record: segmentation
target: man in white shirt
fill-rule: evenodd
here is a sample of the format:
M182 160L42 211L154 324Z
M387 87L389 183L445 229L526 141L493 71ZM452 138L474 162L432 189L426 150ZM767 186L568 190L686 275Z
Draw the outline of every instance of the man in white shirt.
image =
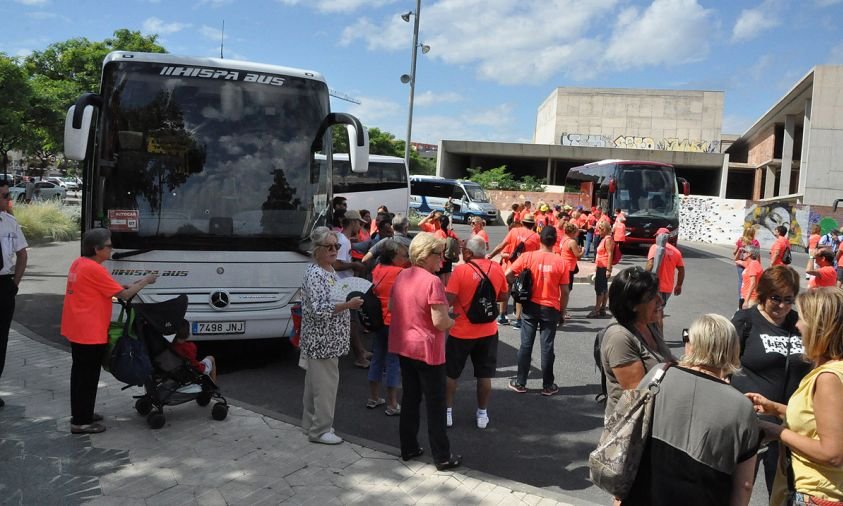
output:
M356 242L363 222L361 215L355 210L347 210L341 219L342 231L338 233L339 238L337 258L333 265L338 278L342 279L366 273L367 268L362 262L353 260L351 253L351 245L352 241ZM365 349L361 335L362 331L356 311L351 310L351 327L350 344L355 357L354 365L361 368L368 368L370 354Z
M18 291L18 287L24 273L27 263L27 243L19 225L16 220L9 212L10 208L11 197L8 180L0 180L0 377L4 369L9 332L15 308L15 298ZM4 401L0 398L0 407L4 406Z

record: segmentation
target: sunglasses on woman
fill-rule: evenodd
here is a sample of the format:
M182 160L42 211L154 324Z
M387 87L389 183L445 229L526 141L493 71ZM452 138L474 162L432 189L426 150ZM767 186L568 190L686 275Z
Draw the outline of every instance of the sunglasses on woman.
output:
M795 297L783 297L776 295L770 295L769 300L776 304L780 304L791 305L795 302Z
M338 243L333 243L329 244L320 244L319 246L324 248L330 251L338 251L339 247Z

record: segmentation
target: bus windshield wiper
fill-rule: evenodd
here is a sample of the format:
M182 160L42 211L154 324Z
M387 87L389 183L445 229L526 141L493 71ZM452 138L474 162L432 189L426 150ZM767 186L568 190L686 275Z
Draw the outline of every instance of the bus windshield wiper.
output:
M129 250L127 251L114 253L111 258L114 260L118 260L124 258L133 256L153 251L152 249L138 249L136 250Z

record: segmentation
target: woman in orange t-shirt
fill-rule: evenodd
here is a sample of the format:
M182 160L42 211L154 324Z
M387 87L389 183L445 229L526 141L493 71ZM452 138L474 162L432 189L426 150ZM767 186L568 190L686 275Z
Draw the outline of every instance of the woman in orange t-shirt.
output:
M596 229L602 239L596 249L596 268L594 282L596 298L595 307L587 316L587 318L599 318L606 317L606 307L608 300L608 280L611 276L615 242L612 237L611 230L611 226L608 221L599 220Z
M61 334L71 342L72 361L70 384L71 408L71 430L72 434L97 433L105 431L105 426L99 422L103 417L94 412L102 357L106 349L108 339L107 335L112 313L112 297L128 300L135 296L145 285L155 282L158 274L148 274L128 287L120 285L101 264L110 258L113 249L110 230L96 228L85 232L82 241L82 255L72 263L68 275L61 320Z
M821 238L821 228L819 224L813 224L810 229L811 233L808 242L808 248L809 258L805 270L808 271L815 270L817 267L814 260L817 252L819 242ZM806 274L806 280L810 276Z
M486 245L486 250L488 253L489 247L489 238L487 233L485 230L485 219L476 216L471 219L472 229L472 236L476 236L481 237L484 241Z

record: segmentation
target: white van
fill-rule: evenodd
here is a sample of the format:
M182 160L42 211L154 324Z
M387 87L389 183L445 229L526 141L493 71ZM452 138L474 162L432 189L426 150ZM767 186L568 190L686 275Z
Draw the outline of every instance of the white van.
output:
M363 173L351 171L348 160L348 154L333 154L333 192L335 196L341 196L347 199L348 209L360 210L364 209L369 210L373 218L381 205L386 205L390 213L407 215L408 211L410 190L408 169L403 158L379 155L369 155L368 171ZM318 154L317 157L324 160L324 156Z
M410 207L422 214L428 213L433 210L439 210L443 211L449 198L455 206L452 217L455 222L466 222L472 217L477 216L485 219L488 224L492 224L499 220L498 211L480 185L471 181L449 179L437 176L411 176Z

